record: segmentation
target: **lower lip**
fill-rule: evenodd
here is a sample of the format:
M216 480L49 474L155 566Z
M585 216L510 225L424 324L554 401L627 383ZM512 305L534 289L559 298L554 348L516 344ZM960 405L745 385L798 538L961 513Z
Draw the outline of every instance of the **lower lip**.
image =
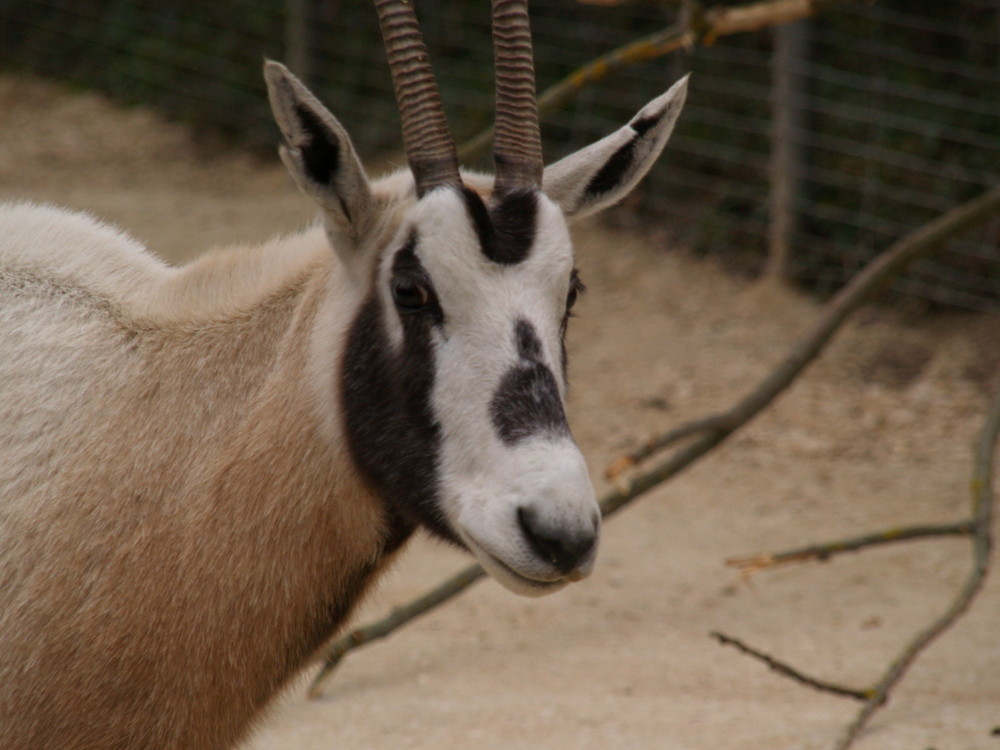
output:
M463 534L464 541L476 554L489 559L495 565L501 569L508 575L525 585L540 590L564 586L568 582L575 582L581 580L584 576L578 569L571 572L568 576L552 580L540 580L526 577L513 569L497 557L486 551Z

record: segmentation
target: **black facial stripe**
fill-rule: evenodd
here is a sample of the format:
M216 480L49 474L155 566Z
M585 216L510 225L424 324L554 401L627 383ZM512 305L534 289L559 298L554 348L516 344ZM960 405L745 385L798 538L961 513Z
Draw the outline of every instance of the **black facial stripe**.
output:
M535 237L537 214L537 196L533 190L516 190L506 195L495 205L488 209L479 195L464 186L462 192L470 218L476 231L482 253L493 262L508 265L520 263L529 255Z
M569 436L569 430L556 380L551 371L541 360L542 345L532 325L526 321L520 320L516 323L514 334L520 361L505 374L490 403L491 418L498 435L505 444L512 445L542 432L555 436Z
M391 543L398 545L416 525L421 525L442 538L457 543L457 539L440 512L438 467L441 439L441 429L432 412L431 397L434 380L434 360L431 334L433 322L422 316L402 316L403 344L399 354L392 351L386 330L383 309L374 292L361 309L351 326L344 355L341 390L348 446L365 479L383 501L393 526Z
M299 104L294 109L300 122L309 135L308 142L299 147L305 168L310 178L316 182L325 185L330 185L339 167L340 157L340 143L331 134L319 118L311 109Z

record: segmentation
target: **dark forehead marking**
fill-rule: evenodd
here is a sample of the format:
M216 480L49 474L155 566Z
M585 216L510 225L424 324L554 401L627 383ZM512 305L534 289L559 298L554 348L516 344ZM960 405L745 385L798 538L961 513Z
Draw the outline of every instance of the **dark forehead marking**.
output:
M533 190L516 190L504 196L494 205L488 208L480 196L469 188L463 187L462 193L470 219L477 234L481 251L491 261L505 265L512 265L522 262L530 253L536 231L537 209L537 193Z
M303 127L308 132L309 137L306 143L299 148L301 152L306 171L313 180L324 185L331 184L339 167L340 159L340 146L337 140L333 138L326 127L313 111L301 105L297 105L294 109Z

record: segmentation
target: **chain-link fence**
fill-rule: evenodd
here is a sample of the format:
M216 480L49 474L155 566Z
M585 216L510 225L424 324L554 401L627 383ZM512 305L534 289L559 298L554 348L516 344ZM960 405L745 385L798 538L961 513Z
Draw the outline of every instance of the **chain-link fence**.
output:
M758 271L783 246L788 246L787 273L824 293L836 288L869 258L895 240L1000 180L1000 1L962 0L947 3L882 0L873 4L844 3L795 28L736 36L629 69L583 91L571 106L547 116L542 127L550 160L608 133L687 70L693 71L690 99L667 154L624 209L667 230L669 243L720 255L739 267ZM276 142L260 77L263 57L289 60L347 126L364 157L376 161L399 148L398 122L374 13L369 0L218 0L212 3L141 0L7 0L0 5L0 65L27 69L103 90L123 101L149 103L170 116L229 132L253 147ZM489 3L479 0L420 0L418 7L455 135L460 142L490 123L493 98ZM539 89L551 85L597 55L676 21L682 5L637 3L602 8L566 0L532 0L532 15ZM898 283L900 290L937 302L979 309L1000 310L1000 220L951 242L945 253L921 264Z

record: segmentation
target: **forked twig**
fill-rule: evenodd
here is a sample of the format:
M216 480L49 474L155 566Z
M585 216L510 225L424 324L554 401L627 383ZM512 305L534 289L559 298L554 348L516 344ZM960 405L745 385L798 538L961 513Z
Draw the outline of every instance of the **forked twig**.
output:
M827 692L861 699L865 703L837 741L834 750L848 750L859 736L870 719L887 701L890 693L922 651L966 612L983 585L989 568L992 548L991 527L993 507L992 479L994 456L1000 431L1000 393L991 406L977 442L972 483L972 512L970 518L956 523L938 526L918 526L819 545L814 545L783 553L738 559L737 565L753 571L781 563L809 559L823 559L843 551L908 539L953 535L971 535L973 564L965 583L944 613L917 634L902 650L872 687L859 690L821 681L805 675L795 668L728 636L712 632L716 639L764 662L775 671L796 681Z
M852 745L876 711L887 701L890 692L922 651L966 612L982 587L989 569L992 549L991 525L993 509L993 493L992 489L993 465L1000 428L1000 393L991 406L977 442L972 483L972 568L962 588L944 613L914 637L889 666L885 673L872 690L872 694L835 746L835 750L846 750Z

